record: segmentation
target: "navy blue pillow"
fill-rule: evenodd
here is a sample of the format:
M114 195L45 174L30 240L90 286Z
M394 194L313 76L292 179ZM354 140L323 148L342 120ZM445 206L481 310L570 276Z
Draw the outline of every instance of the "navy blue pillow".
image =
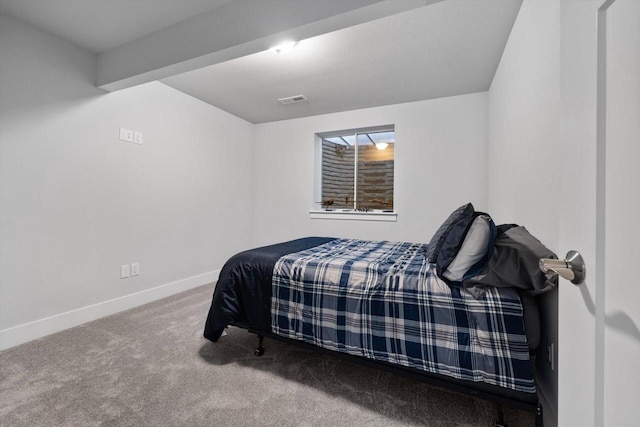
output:
M481 215L487 215L490 227L490 239L485 254L479 262L472 266L465 275L466 278L470 273L475 273L483 268L491 257L496 233L495 226L488 215L481 212L476 212L472 204L468 203L455 210L440 227L436 232L430 241L427 253L428 262L436 264L436 271L438 275L449 284L454 283L444 277L443 274L456 257L474 220Z
M453 212L449 216L436 232L431 239L428 247L427 258L430 263L436 263L442 252L442 257L453 259L459 247L464 239L464 235L474 218L475 211L472 204L469 203L460 207Z

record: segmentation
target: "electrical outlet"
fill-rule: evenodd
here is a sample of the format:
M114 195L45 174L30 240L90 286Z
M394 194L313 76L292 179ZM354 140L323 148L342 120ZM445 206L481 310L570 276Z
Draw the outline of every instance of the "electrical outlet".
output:
M139 144L143 144L143 136L142 132L136 131L135 130L134 137L134 143Z
M124 128L120 128L120 140L128 142L133 142L133 140L134 134L132 130Z
M554 362L554 344L552 343L548 343L547 346L547 352L546 357L547 355L547 361L552 371L555 369Z
M131 276L138 276L139 274L139 270L140 266L139 263L132 263L131 266Z
M121 265L120 270L120 275L121 279L128 278L130 275L130 267L127 263L126 265Z

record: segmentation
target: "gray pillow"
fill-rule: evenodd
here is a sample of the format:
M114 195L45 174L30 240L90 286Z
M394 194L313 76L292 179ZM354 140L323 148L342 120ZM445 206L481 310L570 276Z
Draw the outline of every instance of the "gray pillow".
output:
M443 273L444 277L452 281L458 282L463 280L467 272L487 254L491 240L491 218L487 215L479 215L473 221L466 235L462 244L455 257Z

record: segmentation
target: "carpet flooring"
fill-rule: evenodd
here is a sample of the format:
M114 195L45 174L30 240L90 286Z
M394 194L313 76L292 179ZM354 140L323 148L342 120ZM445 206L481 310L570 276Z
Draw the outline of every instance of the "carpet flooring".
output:
M498 416L497 406L490 402L450 392L409 379L350 363L341 359L272 340L265 340L266 353L261 358L253 355L257 340L255 336L237 328L228 328L228 335L214 345L201 337L213 290L213 285L207 285L0 352L0 426L374 426L494 426ZM534 426L534 414L504 407L505 422L511 427Z

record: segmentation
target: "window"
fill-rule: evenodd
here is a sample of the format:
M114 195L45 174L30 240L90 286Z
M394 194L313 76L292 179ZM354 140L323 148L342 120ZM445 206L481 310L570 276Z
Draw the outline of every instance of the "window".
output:
M395 130L393 125L356 129L333 132L317 133L316 168L315 210L329 212L355 212L388 213L394 211L394 160Z

